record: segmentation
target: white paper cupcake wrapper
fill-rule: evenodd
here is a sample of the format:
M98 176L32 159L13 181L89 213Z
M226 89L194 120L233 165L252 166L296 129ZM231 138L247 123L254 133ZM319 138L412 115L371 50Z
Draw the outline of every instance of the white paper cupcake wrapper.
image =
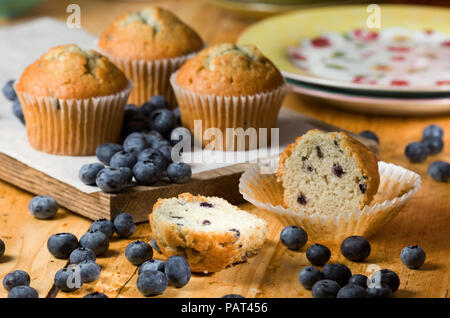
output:
M386 224L394 218L420 188L421 179L419 175L402 167L379 161L380 184L379 189L370 206L365 206L362 210L358 210L344 216L331 216L309 215L291 210L284 205L282 184L277 181L275 174L261 174L258 165L253 165L242 174L239 186L240 192L247 201L258 207L275 214L284 225L297 225L303 228L311 238L322 241L339 242L350 235L358 235L369 237L381 229Z
M184 88L176 83L176 77L177 73L175 71L170 79L180 109L182 125L194 132L194 120L202 120L202 132L209 128L217 128L222 132L224 139L224 145L216 144L216 150L220 150L227 149L232 144L232 140L225 140L226 128L242 128L245 130L249 128L254 128L257 130L261 128L268 128L268 137L270 142L270 128L276 127L277 118L284 98L291 90L290 86L285 83L274 90L257 94L242 96L218 96L214 95L200 94ZM211 142L210 140L201 140L204 147ZM236 150L236 146L228 149L229 150ZM249 149L248 144L245 149ZM199 136L194 135L194 138Z
M100 144L108 142L115 142L119 141L125 107L133 84L130 80L128 86L117 94L83 99L58 99L53 97L35 96L25 92L16 91L24 113L26 124L28 139L31 146L38 150L48 153L62 155L82 156L95 154L96 147Z

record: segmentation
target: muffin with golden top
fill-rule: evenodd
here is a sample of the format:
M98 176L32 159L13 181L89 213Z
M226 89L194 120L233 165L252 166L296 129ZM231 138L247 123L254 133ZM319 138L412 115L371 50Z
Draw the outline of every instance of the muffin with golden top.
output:
M239 147L247 149L258 147L248 138L240 144L239 138L226 132L227 128L241 128L245 131L254 128L258 136L260 129L265 128L267 132L267 142L270 142L270 129L275 127L281 104L288 90L285 82L279 70L253 45L239 45L224 43L204 49L196 56L185 63L171 78L181 113L182 124L194 133L194 123L197 119L202 121L202 130L204 131L209 128L218 128L222 134L223 139L216 135L212 146L210 140L202 139L203 146L210 145L216 149L233 150L243 150Z
M24 112L29 143L38 150L53 154L66 155L92 155L99 144L107 142L116 142L120 136L121 125L127 100L131 89L131 84L120 70L105 57L93 50L83 50L75 45L71 44L54 47L26 68L15 86L16 91Z
M137 12L125 13L118 18L104 30L99 39L98 45L100 50L112 60L134 83L134 87L130 97L130 102L139 106L155 95L164 95L168 100L170 104L174 104L173 92L169 82L170 75L184 63L189 56L203 48L203 42L196 32L180 20L170 11L157 7L149 6Z

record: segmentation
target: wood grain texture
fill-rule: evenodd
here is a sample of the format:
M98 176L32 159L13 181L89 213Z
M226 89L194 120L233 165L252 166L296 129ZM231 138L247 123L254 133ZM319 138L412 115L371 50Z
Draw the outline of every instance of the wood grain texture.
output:
M353 272L366 274L367 269L376 268L371 264L396 271L402 281L396 297L448 297L450 286L450 185L433 181L426 173L428 165L435 160L450 160L450 116L412 118L402 117L371 116L348 112L321 105L305 103L298 95L289 95L284 106L345 129L355 132L368 129L377 133L380 138L380 159L400 165L419 173L423 179L422 188L412 200L386 228L371 239L372 253L364 263L352 263L342 257L337 246L331 246L332 260L348 264ZM298 252L289 251L280 244L279 237L281 226L271 215L248 204L242 204L241 208L265 218L270 224L265 248L262 253L246 262L209 276L194 276L188 285L181 289L168 288L163 297L219 297L228 293L239 293L248 297L311 297L310 292L302 288L297 281L297 273L307 262L304 252L305 248ZM56 260L47 252L46 243L48 236L57 231L71 231L79 237L88 229L90 222L86 219L61 209L56 220L46 221L35 220L27 211L27 205L32 196L0 181L0 237L7 245L6 255L0 259L0 280L9 271L15 269L25 269L32 275L32 287L37 288L41 296L45 296L52 287L53 275L59 268L65 265L65 261ZM58 293L57 297L79 297L94 290L104 291L111 297L141 297L136 288L135 268L124 259L124 249L131 240L142 239L149 240L149 225L145 223L138 226L137 232L128 240L113 240L109 254L98 260L103 269L99 281L86 285L75 294ZM253 21L234 16L230 13L198 1L151 1L174 11L185 21L190 24L211 44L226 41L233 41L243 29ZM407 161L403 153L406 145L411 141L420 140L422 128L431 123L440 124L445 130L445 148L441 154L429 158L423 164L412 164ZM83 14L83 27L96 34L116 16L126 9L135 9L145 4L139 3L79 0ZM400 263L399 252L405 245L419 244L427 252L427 261L420 270L410 270ZM49 0L36 9L28 18L45 14L66 19L65 6L70 2ZM0 286L0 298L7 294ZM102 19L98 19L98 12L102 12ZM307 246L316 242L308 242Z

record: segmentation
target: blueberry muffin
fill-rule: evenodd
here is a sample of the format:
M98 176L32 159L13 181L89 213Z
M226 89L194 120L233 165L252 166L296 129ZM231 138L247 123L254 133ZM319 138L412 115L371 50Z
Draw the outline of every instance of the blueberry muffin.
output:
M244 261L249 257L256 254L263 246L267 229L265 221L232 205L223 199L215 197L194 196L189 193L184 193L175 198L159 199L155 205L149 217L153 237L161 251L167 257L178 255L185 257L193 272L214 272L219 271L232 264Z
M376 156L366 147L344 132L336 132L326 133L319 130L311 130L286 148L280 157L277 175L284 189L284 203L294 211L310 215L314 214L323 215L345 215L361 209L366 205L370 204L374 196L377 192L380 180Z
M287 92L287 86L279 70L253 45L236 45L227 43L206 48L196 56L185 63L171 79L180 109L182 124L193 132L195 120L202 120L203 131L209 128L218 128L226 139L221 146L218 142L214 145L216 149L237 150L237 141L234 136L226 136L226 128L241 128L245 130L253 127L257 132L262 128L267 128L268 140L270 142L270 129L275 127L282 101ZM255 148L250 141L245 140L245 149ZM201 141L204 146L210 143L209 139Z
M72 44L54 47L26 68L15 86L16 91L24 113L29 143L38 150L53 154L66 155L93 155L97 146L102 143L119 141L121 126L123 119L125 106L131 88L130 83L122 72L105 57L93 50L83 50Z
M149 6L137 12L125 13L118 18L104 30L99 39L98 45L100 50L111 59L134 83L134 87L129 102L140 105L147 101L154 95L163 95L169 100L169 104L175 104L169 81L170 75L192 54L200 50L204 45L202 40L196 32L180 20L170 11L157 7Z

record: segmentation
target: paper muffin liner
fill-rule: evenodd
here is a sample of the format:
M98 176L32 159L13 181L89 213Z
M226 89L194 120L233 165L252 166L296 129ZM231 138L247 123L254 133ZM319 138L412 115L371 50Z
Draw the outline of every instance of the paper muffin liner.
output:
M196 52L177 57L164 59L159 59L151 61L140 59L124 59L116 57L98 49L101 54L107 57L125 74L127 78L133 81L134 85L129 98L128 102L140 106L147 101L154 95L163 95L170 106L175 107L176 101L170 82L170 75L174 72L187 60L197 54Z
M258 165L253 165L243 173L240 179L239 189L244 198L254 205L276 215L283 225L297 225L304 229L312 240L337 243L352 235L359 235L367 238L379 231L390 221L394 218L420 188L421 180L419 175L402 167L379 161L380 182L379 189L370 206L366 205L362 210L358 210L346 215L338 216L309 215L304 213L294 211L286 207L283 201L283 187L274 174L262 174Z
M51 154L77 156L94 155L97 145L108 142L117 142L120 137L125 107L133 84L130 80L128 86L117 94L83 99L58 99L53 97L35 96L25 92L16 91L25 117L28 140L31 146L36 149Z
M176 76L176 72L171 75L170 81L174 90L181 116L182 125L194 133L194 120L201 120L202 135L209 128L221 130L223 143L219 142L214 144L214 150L237 150L237 146L231 138L226 138L226 128L241 128L245 131L249 128L255 128L257 132L262 128L267 128L267 144L270 144L270 129L276 127L278 115L284 98L290 91L290 87L285 83L271 91L251 95L241 96L218 96L214 95L200 94L184 88L176 83ZM201 138L201 142L203 146L210 145L212 141L194 134L194 138ZM245 150L253 148L246 140Z

